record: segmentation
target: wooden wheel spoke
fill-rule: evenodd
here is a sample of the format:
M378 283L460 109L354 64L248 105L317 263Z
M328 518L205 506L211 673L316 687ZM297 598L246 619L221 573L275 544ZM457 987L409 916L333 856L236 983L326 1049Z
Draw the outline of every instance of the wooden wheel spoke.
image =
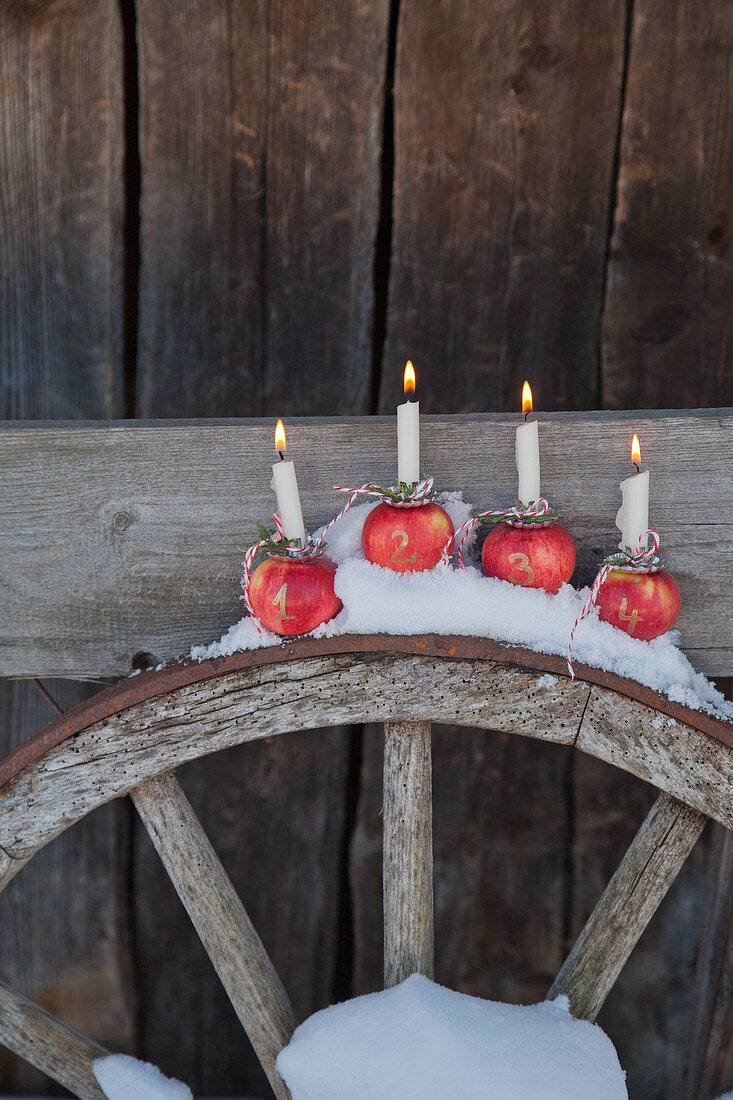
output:
M295 1018L287 995L253 925L193 810L172 773L144 783L132 792L132 798L157 851L244 1028L277 1097L284 1100L290 1095L275 1069L276 1055L289 1040L295 1025Z
M549 991L548 999L565 993L570 1001L571 1010L576 1017L594 1020L637 942L672 884L699 837L708 819L705 815L666 794L660 794L640 828Z
M426 722L385 723L383 786L384 791L383 828L384 985L388 989L416 972L432 978L434 969L434 916L431 725Z
M57 1082L67 1088L82 1100L105 1100L104 1094L97 1083L92 1067L94 1059L107 1055L106 1050L66 1025L35 1003L0 983L0 1042L15 1054L23 1058Z

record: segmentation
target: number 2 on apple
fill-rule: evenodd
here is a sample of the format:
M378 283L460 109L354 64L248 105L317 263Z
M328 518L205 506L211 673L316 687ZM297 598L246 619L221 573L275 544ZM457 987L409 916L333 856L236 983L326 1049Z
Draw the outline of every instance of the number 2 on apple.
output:
M401 556L405 550L409 542L409 536L407 532L398 528L392 532L391 538L401 540L396 547L390 560L395 564L416 564L416 551L409 556Z

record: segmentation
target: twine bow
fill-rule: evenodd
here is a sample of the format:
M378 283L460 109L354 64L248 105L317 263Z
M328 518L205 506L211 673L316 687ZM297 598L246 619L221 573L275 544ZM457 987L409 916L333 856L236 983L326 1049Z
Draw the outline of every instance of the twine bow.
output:
M429 502L434 495L433 490L433 478L429 477L411 485L402 482L394 486L384 487L371 483L367 483L357 488L334 486L335 491L348 493L352 494L346 506L332 522L337 522L354 503L360 495L375 496L383 502L398 506L412 505Z
M466 569L463 559L463 549L468 538L479 523L488 519L495 523L504 522L513 523L518 526L533 526L554 521L555 516L545 498L540 498L524 507L519 503L510 508L484 511L468 518L447 542L443 552L445 560L449 559L455 545L458 546L457 555L460 568Z
M295 560L303 560L320 554L325 546L325 535L346 513L353 505L360 495L375 496L385 502L400 506L408 506L430 501L433 495L433 478L427 478L411 486L404 483L386 488L369 482L357 488L334 487L335 491L351 493L350 498L342 509L323 529L317 539L309 535L303 546L287 545L287 556ZM247 549L244 554L242 586L245 605L257 627L258 633L262 633L261 626L250 601L250 588L253 565L257 554L260 549L286 539L280 516L277 512L272 515L279 538L275 540L270 536L264 537Z
M612 570L631 572L654 572L661 568L661 562L657 556L660 540L658 532L648 529L640 538L645 541L651 535L652 544L634 554L630 553L621 543L619 552L611 555L604 560L595 578L589 594L571 630L566 661L570 676L574 679L574 672L571 661L572 646L576 630L582 620L586 618L597 601L600 590Z

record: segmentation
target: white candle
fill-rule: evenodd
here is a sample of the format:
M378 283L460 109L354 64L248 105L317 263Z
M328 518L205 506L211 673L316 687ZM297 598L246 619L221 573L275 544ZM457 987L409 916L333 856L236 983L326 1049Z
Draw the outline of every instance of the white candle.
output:
M272 466L273 475L271 486L277 497L277 508L286 539L298 539L303 546L306 541L306 533L303 520L296 475L293 461L281 459ZM279 420L276 430L276 448L281 455L284 453L286 444L284 428Z
M516 429L515 452L519 483L518 492L518 499L525 507L540 498L540 464L538 430L538 425L536 421L521 423ZM529 385L525 381L522 396L522 411L526 414L532 411L532 397Z
M418 482L420 478L420 441L419 418L419 402L407 400L397 407L398 467L398 481L409 484ZM405 368L404 381L405 395L415 392L415 377L413 365L409 360Z
M635 554L647 548L648 538L642 538L649 527L649 471L644 471L625 479L620 486L623 496L622 505L617 514L616 525L621 532L621 546ZM641 457L638 439L635 435L632 447L632 460L638 467Z

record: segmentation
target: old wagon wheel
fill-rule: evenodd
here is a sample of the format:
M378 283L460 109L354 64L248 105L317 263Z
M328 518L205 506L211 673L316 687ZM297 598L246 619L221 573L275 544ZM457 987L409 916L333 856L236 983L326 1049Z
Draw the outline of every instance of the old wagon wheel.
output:
M47 843L97 806L129 792L278 1097L289 1095L273 1064L296 1024L289 1000L241 903L172 772L183 762L244 742L323 725L382 721L385 725L384 792L384 978L389 987L415 971L433 975L432 824L430 722L437 721L514 733L576 747L656 785L659 795L552 986L551 994L567 993L574 1015L594 1019L637 941L693 847L709 817L733 829L733 725L675 703L633 682L581 665L571 681L561 659L472 637L345 637L302 641L198 663L186 661L121 682L53 722L0 764L0 889ZM0 1041L85 1100L104 1100L90 1064L105 1051L9 988L0 986ZM536 680L549 673L556 678L536 692ZM421 685L421 691L405 692L405 682Z

